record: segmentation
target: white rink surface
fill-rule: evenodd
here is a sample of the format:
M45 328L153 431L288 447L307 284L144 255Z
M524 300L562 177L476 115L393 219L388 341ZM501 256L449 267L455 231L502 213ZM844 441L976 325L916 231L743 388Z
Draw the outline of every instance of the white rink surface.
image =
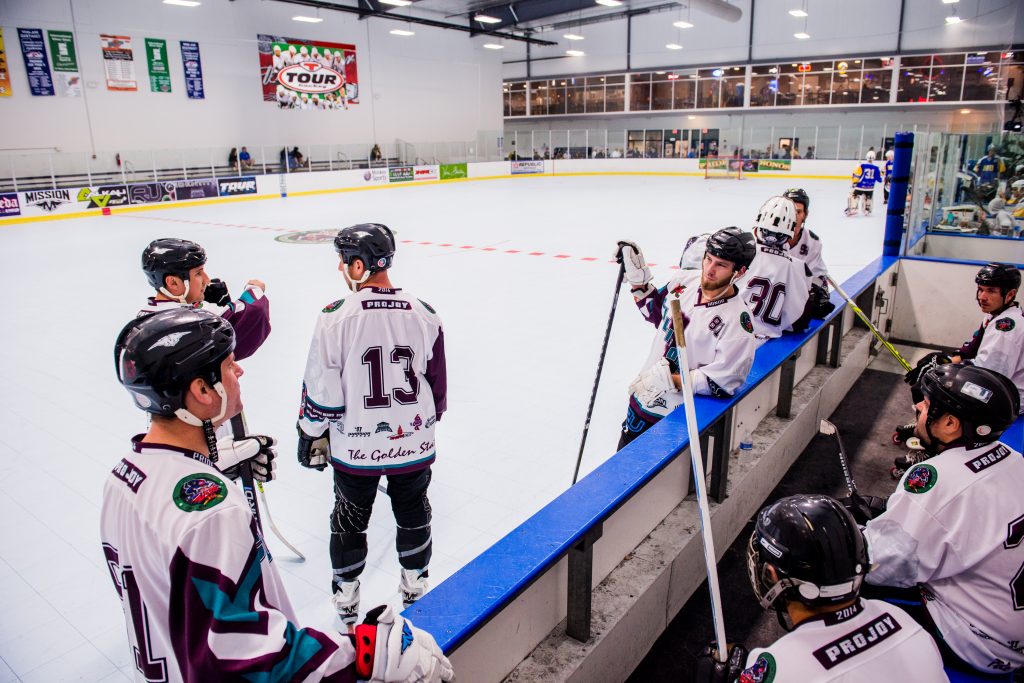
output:
M880 254L885 208L872 217L844 218L847 182L830 180L766 179L706 181L696 177L539 177L397 188L183 208L0 227L0 290L6 293L7 328L0 338L0 582L0 681L123 681L134 674L121 609L101 552L98 530L103 481L147 422L115 380L112 347L116 334L150 294L138 264L142 249L152 238L172 236L199 241L209 252L208 273L225 279L236 296L250 276L267 281L274 331L256 356L244 362L243 394L250 429L279 438L279 479L267 487L272 515L284 533L308 558L299 564L268 530L267 540L304 626L337 627L329 602L328 518L333 499L330 473L305 470L296 463L294 427L309 336L319 308L346 294L331 245L283 245L272 238L289 230L335 229L359 222L384 222L399 232L393 282L434 306L444 321L449 378L449 408L437 430L438 457L429 494L434 512L432 584L443 580L562 492L570 484L617 270L608 260L619 238L635 239L644 249L659 285L669 277L688 236L733 224L749 227L762 200L798 183L812 196L810 227L821 237L831 273L841 282ZM623 290L580 477L612 455L626 406L626 388L645 358L653 332ZM363 575L363 610L385 601L400 605L392 513L384 495L378 496L370 528L368 566Z

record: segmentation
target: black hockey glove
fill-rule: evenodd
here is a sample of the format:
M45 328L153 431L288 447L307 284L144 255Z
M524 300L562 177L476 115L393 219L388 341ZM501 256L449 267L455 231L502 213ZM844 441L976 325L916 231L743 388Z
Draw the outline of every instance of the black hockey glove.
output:
M946 354L942 352L934 352L927 355L920 360L915 368L906 373L903 381L912 386L916 385L921 375L934 367L952 362L950 357Z
M254 481L265 482L272 481L276 475L276 452L274 448L276 442L272 437L260 435L249 435L240 439L228 437L218 441L218 452L217 467L229 478L237 480L241 476L240 468L243 463L249 462Z
M733 644L726 663L718 662L714 655L717 650L716 642L711 642L697 658L693 679L694 683L733 683L738 680L744 668L748 653L747 649L741 644Z
M887 498L871 496L864 497L857 493L852 496L840 499L839 501L852 515L857 523L862 526L867 524L867 522L883 514L886 510L887 502Z
M228 306L231 300L227 285L220 279L211 279L204 292L204 301L220 306L224 307Z
M810 296L811 303L810 305L811 317L817 319L823 319L835 309L835 305L829 300L829 293L823 288L817 285L811 285Z
M298 450L297 454L299 463L304 467L321 471L326 468L330 458L330 450L329 431L318 437L312 437L306 434L299 425L297 425L298 437Z

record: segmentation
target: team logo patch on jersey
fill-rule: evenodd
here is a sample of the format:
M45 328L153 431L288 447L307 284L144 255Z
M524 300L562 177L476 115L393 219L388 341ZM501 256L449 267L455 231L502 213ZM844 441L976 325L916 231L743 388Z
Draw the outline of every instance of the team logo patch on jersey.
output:
M924 493L932 489L937 484L938 474L934 467L928 464L919 464L908 473L904 481L904 489L909 492L917 494Z
M771 683L774 681L777 669L774 657L768 653L762 653L752 666L742 672L737 683Z
M323 313L331 313L336 311L344 304L344 299L340 299L324 307L322 310Z
M1013 330L1015 326L1015 322L1012 318L1006 317L1000 319L996 321L995 326L997 330L1005 332Z
M393 430L388 422L384 421L378 423L374 433L389 432L393 432Z
M751 317L747 311L743 311L740 315L740 324L742 328L749 333L753 333L753 327Z
M208 509L220 503L226 498L228 490L223 481L217 477L209 474L200 474L196 473L183 478L179 481L174 490L172 497L178 508L186 512L198 511Z

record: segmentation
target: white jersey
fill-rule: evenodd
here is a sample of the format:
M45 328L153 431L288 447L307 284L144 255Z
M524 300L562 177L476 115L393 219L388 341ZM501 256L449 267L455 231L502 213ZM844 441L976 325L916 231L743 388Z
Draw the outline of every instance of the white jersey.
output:
M767 648L756 648L749 653L745 668L737 683L839 683L880 683L892 681L923 683L941 683L949 680L944 671L940 653L932 637L916 621L900 608L882 601L862 599L840 611L813 617L804 621Z
M204 455L178 448L140 442L141 436L133 438L133 451L115 466L105 484L101 517L101 538L108 567L124 610L130 650L136 666L135 681L184 681L253 680L336 681L353 679L354 648L348 636L301 628L241 490L225 480Z
M1024 411L1024 350L1024 313L1017 302L1015 302L998 314L985 316L979 329L972 340L963 346L960 352L964 359L972 360L976 366L999 372L1011 380L1016 386L1021 395L1022 403L1022 411Z
M927 611L953 652L979 670L999 673L1024 666L1024 470L1024 457L999 441L975 448L955 447L914 466L904 474L895 493L889 498L886 512L868 523L865 532L872 564L878 566L865 577L871 584L904 587L921 584Z
M673 279L662 288L652 291L635 301L646 319L659 329L642 370L648 369L663 357L667 358L674 372L679 369L669 302L678 294L683 315L688 362L695 393L720 397L730 396L742 385L753 363L756 346L750 314L738 292L710 301L704 301L700 287L701 272L688 271ZM669 391L654 406L640 405L634 394L630 403L644 412L657 416L665 416L683 402L682 391Z
M759 337L776 338L786 331L791 331L791 327L803 314L809 298L810 274L804 262L793 257L788 251L758 243L756 256L746 272L737 282L753 318L754 331Z
M812 283L826 289L828 288L827 276L828 272L822 254L822 244L819 237L805 226L802 230L796 244L789 248L790 255L804 262L811 273Z
M435 457L434 426L446 408L446 376L443 335L440 319L429 306L399 289L366 287L324 308L316 323L305 373L299 423L305 434L319 437L329 426L332 464L338 469L357 474L378 475L410 472L428 467Z

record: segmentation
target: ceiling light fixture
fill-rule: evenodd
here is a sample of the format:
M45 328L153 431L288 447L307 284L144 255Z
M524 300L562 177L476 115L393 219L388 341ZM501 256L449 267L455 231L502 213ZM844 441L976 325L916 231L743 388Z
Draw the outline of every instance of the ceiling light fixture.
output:
M570 49L571 50L566 50L565 55L573 57L580 57L585 56L585 52L580 50Z
M617 7L623 4L621 0L595 0L597 4L609 7Z
M695 120L697 117L693 115L689 115L687 118L689 119L687 120Z
M482 46L486 49L495 50L500 50L504 48L504 45L492 43L486 43Z
M398 7L402 7L407 6L412 4L411 0L379 0L380 3Z
M292 17L293 21L308 23L320 23L324 20L319 17L312 17L300 15Z
M686 29L693 28L694 24L683 20L673 22L673 26L680 29Z
M479 14L474 16L474 20L480 23L491 24L501 23L501 19L489 15L483 14Z
M683 49L683 46L675 43L669 43L665 45L665 47L670 50L679 50Z
M962 114L969 114L973 111L969 109L961 109L959 113Z
M173 5L185 7L195 7L201 4L198 0L163 0L163 4Z
M955 4L959 2L959 0L942 0L943 4Z
M945 18L945 22L950 25L955 24L961 23L963 21L958 15L952 15Z
M801 40L807 39L811 38L809 34L805 32L796 32L798 33L794 33L794 37Z
M571 41L576 41L585 40L584 36L576 34L571 33L567 33L563 35L563 39L564 38Z
M793 9L788 12L791 16L799 18L807 17L808 13L802 9Z
M415 31L399 29L394 29L388 32L393 35L406 37L415 35Z

